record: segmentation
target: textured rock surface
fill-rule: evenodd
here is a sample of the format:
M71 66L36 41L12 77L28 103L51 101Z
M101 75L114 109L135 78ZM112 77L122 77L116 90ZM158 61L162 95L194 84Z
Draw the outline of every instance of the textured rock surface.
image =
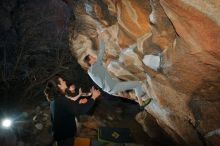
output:
M199 0L192 2L188 0L182 0L178 1L172 0L139 0L135 1L129 0L123 0L119 1L111 0L103 1L85 1L79 3L75 2L72 8L75 14L77 20L80 20L80 26L77 21L74 21L71 29L70 42L71 49L81 65L86 69L86 65L82 62L82 58L88 53L92 53L96 54L98 50L98 39L104 39L106 51L103 61L106 67L113 77L124 80L146 80L146 92L155 100L145 109L157 120L155 121L181 145L214 145L219 144L219 134L207 135L207 133L220 128L219 112L220 90L220 51L220 41L219 10L220 6L218 1L211 1ZM144 65L143 60L145 55L154 55L160 57L160 67L156 70ZM120 93L121 96L135 100L134 93ZM100 24L105 30L101 36L97 31Z

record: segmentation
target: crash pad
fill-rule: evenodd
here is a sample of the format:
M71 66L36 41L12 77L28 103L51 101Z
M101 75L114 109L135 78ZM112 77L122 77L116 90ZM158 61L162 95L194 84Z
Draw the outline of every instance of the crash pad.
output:
M114 128L106 127L102 127L98 129L98 140L104 142L122 143L129 143L133 142L133 140L130 130L127 128Z

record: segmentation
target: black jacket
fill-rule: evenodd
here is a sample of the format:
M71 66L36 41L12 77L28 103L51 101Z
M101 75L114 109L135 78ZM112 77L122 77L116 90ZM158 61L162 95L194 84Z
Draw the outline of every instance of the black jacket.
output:
M60 96L51 101L50 103L50 107L52 118L51 116L52 122L52 128L55 140L62 140L68 138L74 137L74 136L76 132L76 127L75 116L82 114L84 114L89 111L89 110L94 104L94 99L90 98L86 104L80 104L69 99L64 96Z

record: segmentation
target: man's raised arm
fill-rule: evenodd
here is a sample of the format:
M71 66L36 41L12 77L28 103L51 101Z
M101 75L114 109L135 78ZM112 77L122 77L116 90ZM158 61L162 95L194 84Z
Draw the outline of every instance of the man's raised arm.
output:
M104 55L105 48L105 44L103 40L101 39L100 38L99 45L99 52L97 56L97 61L101 61L101 63Z

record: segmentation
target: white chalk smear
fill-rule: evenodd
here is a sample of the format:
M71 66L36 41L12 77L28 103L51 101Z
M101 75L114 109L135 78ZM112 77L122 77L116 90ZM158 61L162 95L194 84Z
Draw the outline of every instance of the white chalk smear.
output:
M155 70L156 72L158 70L160 63L160 56L152 55L145 55L142 61L143 61L144 64L149 67Z
M210 137L214 135L220 135L220 128L209 132L204 136L206 137Z

